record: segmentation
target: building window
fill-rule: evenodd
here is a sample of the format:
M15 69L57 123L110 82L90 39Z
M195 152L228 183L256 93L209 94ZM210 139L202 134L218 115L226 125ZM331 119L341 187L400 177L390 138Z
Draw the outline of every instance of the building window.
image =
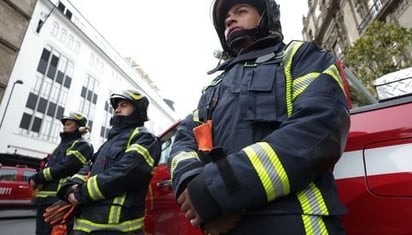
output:
M67 95L70 88L71 78L73 71L73 63L66 57L52 47L48 46L44 48L39 60L37 71L35 75L35 81L32 86L31 91L26 102L26 107L20 122L20 127L21 133L34 137L38 137L45 140L53 142L58 142L59 132L61 125L60 119L64 112L64 108L66 104Z
M100 132L100 142L103 143L106 141L110 128L110 120L114 113L114 111L109 101L106 101L105 104L103 114L103 120Z
M58 4L57 9L59 9L63 14L66 8L64 4L59 1Z
M60 39L59 40L63 43L65 43L66 39L67 33L65 29L62 29L60 33Z
M80 98L79 111L86 115L88 117L90 130L92 130L92 128L94 117L97 102L98 80L89 74L87 74L84 83L80 92Z
M45 74L49 61L51 53L47 48L45 48L42 53L38 66L37 71L43 74Z
M53 22L51 33L54 37L57 37L59 30L59 24L57 22Z
M72 49L73 48L74 38L72 35L69 35L67 45L69 49Z
M78 41L76 41L74 47L74 52L77 54L79 54L80 50L80 42Z
M72 17L72 15L73 15L71 11L67 9L65 13L65 15L70 21Z
M52 57L50 63L48 64L49 66L48 70L47 75L49 78L54 79L54 78L56 74L57 68L58 62L59 64L59 59L60 55L52 55Z

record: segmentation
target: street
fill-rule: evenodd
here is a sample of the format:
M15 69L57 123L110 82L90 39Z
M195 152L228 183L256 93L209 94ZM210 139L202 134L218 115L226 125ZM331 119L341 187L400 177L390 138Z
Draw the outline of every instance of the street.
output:
M33 235L35 227L35 210L0 210L0 234L9 235Z

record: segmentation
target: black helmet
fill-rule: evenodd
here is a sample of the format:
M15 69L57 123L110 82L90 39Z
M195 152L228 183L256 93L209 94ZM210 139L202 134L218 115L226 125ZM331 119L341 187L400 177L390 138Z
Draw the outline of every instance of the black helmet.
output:
M212 11L213 20L214 26L219 38L221 44L225 52L229 53L230 55L234 55L234 52L226 40L224 35L225 27L225 19L227 14L229 10L233 5L243 3L248 4L256 8L262 17L258 26L254 29L249 31L248 33L253 34L254 37L258 39L270 35L279 35L283 38L280 21L280 15L279 6L275 0L215 0Z
M87 123L87 118L82 113L76 112L71 112L67 115L65 115L60 119L63 124L68 120L72 120L76 122L79 127L85 127Z
M126 89L128 90L124 90L119 93L113 93L110 97L110 102L114 110L115 109L116 109L119 99L127 100L131 102L135 107L135 112L138 112L138 118L142 121L144 122L148 120L147 113L147 109L149 104L149 100L148 99L145 95L138 91L130 89Z

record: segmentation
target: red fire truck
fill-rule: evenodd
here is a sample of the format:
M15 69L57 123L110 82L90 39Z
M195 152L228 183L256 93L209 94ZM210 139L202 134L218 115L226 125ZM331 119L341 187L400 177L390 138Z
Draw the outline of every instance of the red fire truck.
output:
M412 94L408 94L398 97L377 101L360 83L350 71L346 70L347 83L351 96L351 128L346 148L344 153L334 169L334 173L340 197L349 212L342 217L346 231L348 235L362 235L366 234L385 235L412 234L412 228L410 221L412 217ZM200 235L202 232L193 228L176 205L168 169L166 164L178 122L167 130L160 136L163 142L162 157L150 185L147 198L147 215L145 221L145 230L147 234Z
M30 176L37 172L36 170L28 167L24 165L8 166L2 166L0 163L0 209L10 208L14 208L31 207L30 202L32 198L32 192L29 185L28 180Z

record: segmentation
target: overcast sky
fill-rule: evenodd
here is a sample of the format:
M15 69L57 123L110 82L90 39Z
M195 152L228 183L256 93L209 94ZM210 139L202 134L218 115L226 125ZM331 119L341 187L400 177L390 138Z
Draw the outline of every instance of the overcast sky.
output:
M201 90L215 75L209 76L205 74L219 62L213 56L214 50L221 48L212 23L210 10L212 0L101 0L69 0L119 53L126 57L132 57L145 71L160 89L162 97L175 101L175 106L178 117L182 118L196 107ZM286 43L294 39L302 39L302 17L307 14L307 0L276 0L280 7L282 28Z

